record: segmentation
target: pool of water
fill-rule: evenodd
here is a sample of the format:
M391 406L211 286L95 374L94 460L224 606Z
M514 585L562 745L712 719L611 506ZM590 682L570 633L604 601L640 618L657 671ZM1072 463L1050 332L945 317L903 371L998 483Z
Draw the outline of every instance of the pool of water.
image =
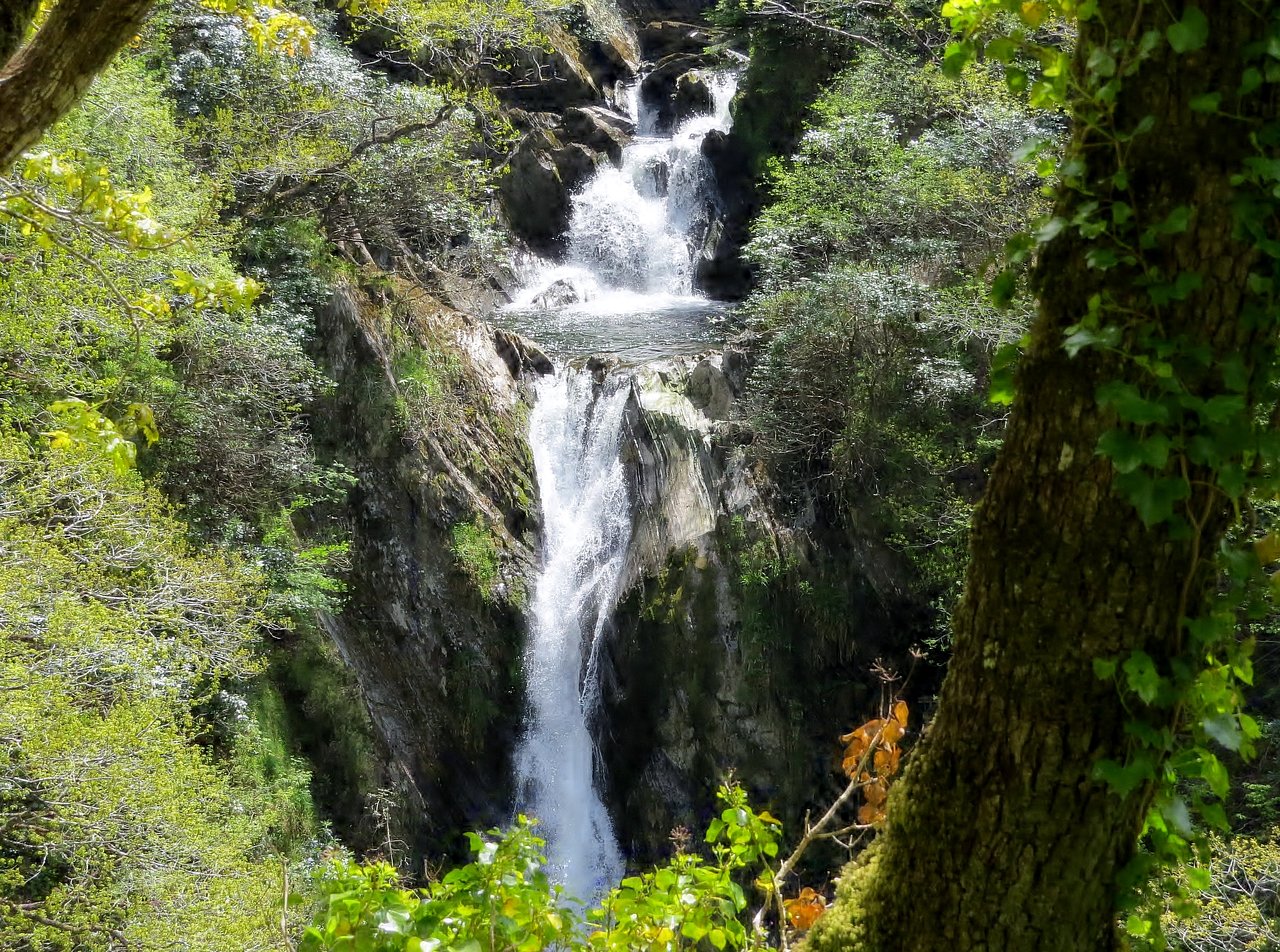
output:
M692 355L721 347L725 341L731 305L696 296L647 294L619 291L599 299L554 307L521 306L517 304L500 310L490 318L495 325L528 337L555 359L562 361L598 354L614 354L630 365L668 357Z

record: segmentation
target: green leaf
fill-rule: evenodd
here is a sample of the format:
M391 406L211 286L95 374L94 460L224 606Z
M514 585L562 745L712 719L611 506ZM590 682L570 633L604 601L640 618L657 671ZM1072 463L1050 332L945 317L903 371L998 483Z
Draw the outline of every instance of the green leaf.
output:
M1219 92L1211 92L1194 97L1190 103L1191 109L1196 112L1213 113L1218 111L1223 95Z
M945 74L952 77L958 77L968 63L974 59L976 52L974 44L970 41L963 40L949 43L944 56L943 69Z
M1043 223L1034 233L1035 239L1040 243L1047 243L1059 235L1068 224L1067 220L1061 217L1052 217Z
M1233 716L1226 714L1219 714L1202 721L1202 727L1209 736L1225 748L1233 752L1239 751L1243 741L1243 735Z
M1154 775L1149 758L1138 754L1131 762L1122 765L1112 760L1102 760L1095 764L1094 771L1095 778L1103 782L1114 792L1121 797L1125 797L1145 781L1153 779Z
M1122 420L1139 425L1158 423L1162 424L1169 422L1169 409L1164 404L1144 397L1136 385L1122 381L1112 381L1097 388L1097 397L1099 404L1105 407L1110 406Z
M1122 665L1129 689L1139 696L1145 703L1151 704L1159 694L1162 680L1152 658L1144 651L1135 651Z
M1143 937L1149 934L1152 928L1152 922L1148 919L1138 915L1131 915L1126 919L1125 928L1129 935L1136 937Z
M1190 491L1186 481L1179 477L1153 477L1141 471L1116 476L1116 487L1135 507L1145 525L1150 527L1172 520L1174 503L1189 497Z
M1209 35L1209 22L1203 11L1198 6L1192 5L1185 8L1181 20L1171 25L1166 31L1166 35L1172 48L1179 54L1190 52L1203 48Z
M1188 883L1191 889L1202 892L1210 888L1212 880L1211 871L1208 867L1190 867L1185 870Z
M1117 668L1117 661L1113 659L1107 659L1095 658L1092 662L1093 670L1096 677L1101 680L1108 680L1113 677Z
M1011 302L1017 290L1018 276L1016 272L1010 269L1005 269L999 273L993 281L990 292L993 303L999 308L1007 308Z
M1117 429L1104 433L1097 443L1097 454L1110 458L1117 471L1123 474L1130 473L1144 466L1157 470L1163 469L1167 462L1171 446L1171 440L1163 434L1155 434L1144 439L1131 432Z

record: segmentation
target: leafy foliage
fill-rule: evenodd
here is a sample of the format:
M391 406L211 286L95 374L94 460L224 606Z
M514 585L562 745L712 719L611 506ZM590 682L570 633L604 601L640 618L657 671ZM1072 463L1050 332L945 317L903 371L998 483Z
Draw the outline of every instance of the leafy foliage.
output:
M747 906L746 894L737 879L745 871L764 866L758 883L764 888L770 881L768 862L777 855L780 823L766 812L755 813L737 785L724 785L718 793L724 808L705 833L712 859L681 851L665 866L624 880L583 917L581 906L550 883L543 869L542 842L535 834L533 822L522 815L510 830L468 835L475 860L416 890L403 887L394 869L386 863L331 865L320 882L328 905L304 935L301 946L305 952L349 947L368 948L371 952L449 948L486 951L543 949L668 950L683 947L709 947L716 950L758 947L761 943L740 919Z

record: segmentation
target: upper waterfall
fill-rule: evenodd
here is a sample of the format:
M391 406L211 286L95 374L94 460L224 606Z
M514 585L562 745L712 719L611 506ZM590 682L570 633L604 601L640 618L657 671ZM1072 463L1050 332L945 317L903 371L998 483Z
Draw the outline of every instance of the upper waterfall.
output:
M669 135L656 134L656 110L642 100L639 83L625 89L619 99L626 105L638 131L616 165L605 163L573 197L563 263L535 259L525 264L521 290L504 310L502 322L561 352L577 355L606 350L639 359L704 350L717 342L708 322L722 307L695 291L695 266L718 207L714 173L701 148L710 132L727 130L731 123L730 106L738 82L735 71L706 74L713 99L713 111L684 118Z

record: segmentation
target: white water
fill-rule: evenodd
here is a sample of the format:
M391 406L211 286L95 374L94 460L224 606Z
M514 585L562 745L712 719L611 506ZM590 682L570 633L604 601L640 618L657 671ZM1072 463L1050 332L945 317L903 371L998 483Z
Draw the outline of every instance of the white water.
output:
M731 121L729 108L738 80L733 72L707 73L714 100L714 113L684 119L670 136L653 135L653 111L641 108L637 84L628 90L625 99L639 134L623 150L620 167L606 165L573 196L565 263L539 261L531 263L522 290L508 307L512 310L555 309L558 313L577 312L596 319L705 304L707 300L693 292L693 265L710 221L715 199L713 175L701 150L702 139L713 130L727 130Z
M534 584L524 662L528 693L528 721L515 763L521 809L541 820L551 875L572 896L590 903L621 878L625 864L597 784L602 769L591 733L600 708L598 661L606 626L618 600L631 537L632 507L620 454L624 413L632 385L631 374L614 372L597 386L590 372L565 369L539 382L529 432L544 515L542 565ZM648 358L679 352L691 343L705 351L707 315L719 306L692 291L692 271L714 209L713 171L701 153L701 141L712 129L727 129L736 77L727 73L711 76L716 112L684 121L669 138L652 135L652 117L639 108L637 86L630 93L631 112L641 133L624 151L620 167L606 166L574 197L566 263L536 262L526 275L525 290L507 309L509 324L545 344L557 342L581 353L605 350Z
M624 410L630 390L630 379L610 377L597 389L590 372L567 370L539 382L530 435L543 512L542 568L535 584L530 615L530 631L524 659L529 703L527 731L517 755L517 779L524 809L540 820L552 878L578 899L591 902L621 878L624 866L609 817L596 786L597 758L589 727L600 705L597 666L605 626L616 606L631 530L631 503L619 454Z

